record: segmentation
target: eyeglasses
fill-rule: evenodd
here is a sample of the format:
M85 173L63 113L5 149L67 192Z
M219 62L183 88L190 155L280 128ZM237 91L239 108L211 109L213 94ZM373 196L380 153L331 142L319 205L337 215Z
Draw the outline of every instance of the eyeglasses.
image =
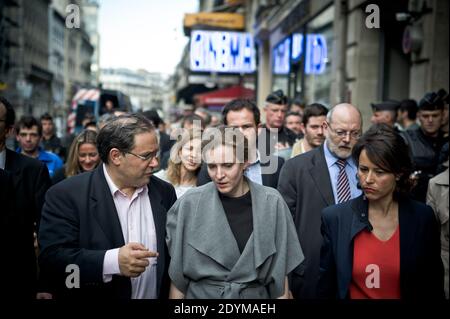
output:
M327 126L329 127L331 131L333 131L335 135L336 135L340 138L345 138L348 134L353 139L357 139L361 136L361 132L359 131L348 131L337 129L339 130L334 130L328 122L327 121Z
M160 151L158 150L159 151L148 153L150 154L145 155L141 155L135 154L131 152L125 152L132 155L142 160L143 161L150 161L154 159L154 158L158 159L160 155Z

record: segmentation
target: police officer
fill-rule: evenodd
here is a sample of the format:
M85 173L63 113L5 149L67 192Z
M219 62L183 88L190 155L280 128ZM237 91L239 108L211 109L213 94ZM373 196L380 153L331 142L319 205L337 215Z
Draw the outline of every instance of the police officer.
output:
M441 127L445 97L439 92L429 92L420 100L418 116L420 124L420 127L414 130L409 130L402 132L402 135L409 146L412 155L415 172L414 176L417 180L417 185L413 188L412 193L413 198L420 201L425 202L428 183L429 179L435 176L439 160L439 156L441 149L446 141L440 128Z
M371 118L371 123L375 124L379 124L383 123L395 128L398 132L399 130L396 123L397 119L397 113L400 106L400 102L393 100L382 101L384 102L375 103L371 103L373 114Z

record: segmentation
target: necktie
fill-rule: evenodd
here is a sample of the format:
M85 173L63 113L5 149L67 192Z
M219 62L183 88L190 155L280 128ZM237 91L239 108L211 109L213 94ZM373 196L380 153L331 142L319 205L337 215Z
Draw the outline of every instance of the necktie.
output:
M339 167L337 190L338 203L346 202L347 201L351 199L351 194L349 182L348 177L345 170L345 167L347 163L346 160L340 159L336 162Z

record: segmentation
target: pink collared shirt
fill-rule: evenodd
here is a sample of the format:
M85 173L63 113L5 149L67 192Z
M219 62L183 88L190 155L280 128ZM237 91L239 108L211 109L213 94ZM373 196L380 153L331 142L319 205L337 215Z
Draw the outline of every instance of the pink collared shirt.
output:
M103 169L106 180L112 195L119 219L125 243L127 244L131 242L140 243L151 251L156 252L157 248L156 232L150 200L147 185L140 188L136 189L130 200L114 183L108 173L105 164L103 164ZM157 258L149 258L150 264L142 274L135 278L131 278L132 290L132 299L153 299L157 298L156 288L157 276ZM107 250L104 258L103 271L104 282L108 282L112 280L112 275L119 275L120 273L118 258L119 248Z

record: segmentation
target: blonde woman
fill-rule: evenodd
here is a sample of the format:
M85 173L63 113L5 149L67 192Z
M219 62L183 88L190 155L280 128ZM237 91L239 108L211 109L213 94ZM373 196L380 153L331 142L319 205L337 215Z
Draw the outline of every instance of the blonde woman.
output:
M96 144L97 132L90 130L85 130L78 135L72 142L66 164L60 169L56 171L52 179L52 184L55 184L69 177L85 172L91 171L95 169L101 161L99 155Z
M201 138L200 134L196 135L194 130L186 130L178 137L177 142L172 148L167 170L161 170L154 175L170 183L174 186L176 192L177 198L181 197L186 191L196 186L197 178L201 165Z

